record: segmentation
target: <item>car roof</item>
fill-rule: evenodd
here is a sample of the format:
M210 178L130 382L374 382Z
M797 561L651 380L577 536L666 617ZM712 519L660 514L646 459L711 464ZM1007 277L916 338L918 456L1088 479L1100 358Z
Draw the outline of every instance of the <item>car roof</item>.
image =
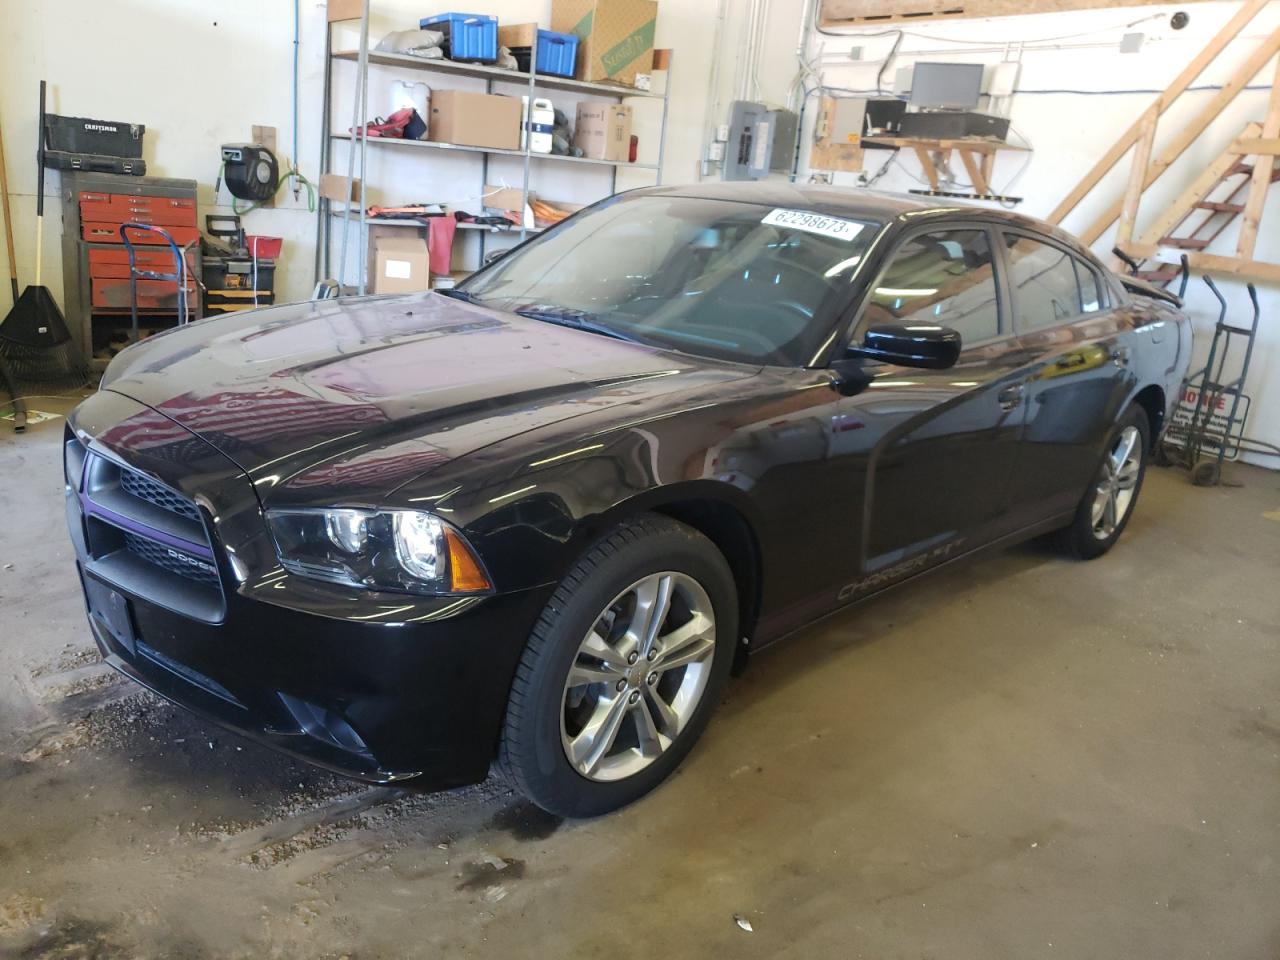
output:
M765 180L750 182L712 182L644 188L627 192L626 196L673 196L730 201L776 207L799 208L827 215L887 222L911 215L913 219L930 215L946 215L994 221L1039 232L1058 239L1094 259L1091 253L1074 237L1052 224L1007 210L997 209L950 198L937 198L877 191L856 187L843 187Z
M842 188L829 186L764 180L751 182L711 182L646 188L630 192L634 194L676 196L731 201L777 207L802 208L831 215L850 216L886 221L907 213L944 208L923 198L857 188Z

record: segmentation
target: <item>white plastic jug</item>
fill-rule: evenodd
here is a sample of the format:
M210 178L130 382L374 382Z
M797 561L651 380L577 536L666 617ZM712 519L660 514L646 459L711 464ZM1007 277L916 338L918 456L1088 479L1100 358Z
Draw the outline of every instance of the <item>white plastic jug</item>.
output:
M550 100L543 98L534 98L532 111L529 110L528 97L522 97L526 119L521 139L521 149L525 146L526 134L529 138L529 151L535 153L548 154L552 152L553 139L552 135L555 119L553 105Z

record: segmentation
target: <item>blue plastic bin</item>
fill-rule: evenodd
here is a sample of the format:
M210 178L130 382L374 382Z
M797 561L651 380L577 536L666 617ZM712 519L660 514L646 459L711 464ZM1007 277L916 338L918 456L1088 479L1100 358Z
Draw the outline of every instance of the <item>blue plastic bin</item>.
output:
M576 69L576 61L579 39L575 34L561 33L539 29L537 33L537 73L567 78L574 78Z
M497 17L488 15L451 12L420 19L420 28L440 31L444 37L443 49L448 58L455 61L493 63L497 61Z

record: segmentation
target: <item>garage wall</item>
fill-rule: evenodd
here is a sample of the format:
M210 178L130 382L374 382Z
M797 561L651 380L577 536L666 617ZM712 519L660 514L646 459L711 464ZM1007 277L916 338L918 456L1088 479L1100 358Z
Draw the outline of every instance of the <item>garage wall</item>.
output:
M1014 130L1035 147L1026 167L1018 154L1004 154L997 163L994 180L997 191L1026 198L1017 210L1035 216L1046 215L1153 99L1238 9L1237 3L1195 3L1184 6L1138 7L939 23L893 24L840 37L812 34L808 52L827 86L874 92L876 74L897 38L896 27L905 27L897 57L885 72L884 84L891 88L895 68L918 60L995 63L1007 59L1021 62L1019 91L1007 105ZM1136 234L1180 192L1249 120L1262 120L1275 67L1274 59L1251 83L1263 89L1246 90L1147 194L1139 214ZM1280 288L1260 286L1264 318L1249 385L1254 405L1247 432L1258 439L1280 445ZM1273 2L1196 82L1196 86L1221 84L1280 21L1280 4ZM1125 160L1063 224L1067 229L1082 228L1121 194L1129 167ZM1256 250L1257 258L1280 264L1280 188L1272 187ZM919 186L920 169L914 156L903 153L876 183L878 189L900 191ZM1189 92L1162 118L1156 151L1213 93ZM1201 282L1193 280L1187 300L1199 332L1211 327L1217 306ZM1242 283L1221 284L1233 309L1245 320L1248 301ZM1119 40L1132 31L1146 35L1138 53L1120 53ZM1233 255L1237 231L1233 226L1208 251ZM1170 16L1180 8L1190 15L1190 25L1178 32L1169 27ZM867 152L865 171L876 173L890 153ZM1111 231L1098 240L1094 250L1103 255L1114 245ZM836 183L856 184L855 174L836 174ZM1197 333L1199 351L1207 349L1209 333ZM1256 462L1276 468L1280 459L1259 456ZM850 60L850 50L860 46L862 61Z
M50 112L143 123L148 127L145 154L149 174L197 179L200 184L201 213L230 210L226 191L215 206L212 187L220 163L219 144L249 139L252 123L277 126L281 153L289 154L293 4L255 0L80 0L5 0L6 54L0 61L0 108L13 201L19 274L24 284L32 281L34 268L34 213L37 87L42 76L50 82ZM715 55L723 49L718 85L727 103L742 45L748 0L661 0L655 44L676 50L664 177L667 182L694 181L713 94L709 87ZM481 184L479 156L369 149L373 202L435 201L477 207ZM277 294L284 300L306 298L312 287L315 216L285 190L276 208L253 211L244 220L248 231L285 237ZM300 167L313 180L318 170L325 15L323 3L305 0L301 3ZM762 94L782 101L793 78L802 0L774 0L759 76ZM547 198L586 203L608 192L607 168L535 163L535 185ZM45 282L61 301L59 176L52 171L46 189ZM371 38L416 24L419 17L449 5L405 0L373 0ZM495 14L507 22L550 21L551 0L486 0L466 8ZM375 69L371 72L370 113L384 113L392 78L405 76L434 83L436 76ZM643 159L656 159L658 103L642 103L636 123ZM338 63L335 130L349 127L354 64ZM520 164L495 162L490 177L519 183ZM474 233L460 239L456 262L475 258L479 249ZM637 171L620 175L619 188L652 183L652 174ZM572 115L578 97L557 94L554 101ZM481 82L438 78L450 87L481 89ZM0 264L0 277L7 281L7 265Z

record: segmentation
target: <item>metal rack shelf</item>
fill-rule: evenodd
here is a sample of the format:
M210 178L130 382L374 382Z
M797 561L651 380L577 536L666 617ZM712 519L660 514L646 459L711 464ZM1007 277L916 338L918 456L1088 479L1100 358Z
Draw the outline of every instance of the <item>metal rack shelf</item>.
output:
M656 164L647 164L531 152L461 145L437 141L372 137L368 141L371 146L399 146L413 148L425 148L468 153L481 153L493 156L507 156L542 161L552 161L599 165L630 169L656 171L661 168ZM353 140L350 134L338 133L330 133L331 138L337 140Z
M522 205L527 205L534 161L600 166L610 170L609 196L617 192L617 172L624 169L649 171L660 184L666 140L672 57L669 52L664 64L666 83L661 94L622 85L549 76L537 72L536 43L529 72L509 70L496 66L431 59L369 49L369 18L370 0L362 0L360 18L360 41L358 49L333 50L334 23L350 18L330 10L327 27L322 130L331 131L334 126L333 81L334 63L355 64L355 98L362 121L367 120L369 65L484 80L486 93L493 93L495 83L516 87L532 101L540 92L549 90L618 98L647 100L662 103L656 163L631 163L532 152L527 142L521 150L493 149L432 141L360 137L332 131L322 138L320 174L331 172L334 143L348 143L344 172L350 178L359 180L363 189L368 187L366 156L368 146L423 150L424 158L446 152L476 156L480 159L480 185L488 183L490 157L504 157L522 160ZM369 219L364 204L357 210L321 198L318 204L315 280L333 276L331 269L333 221L340 218L344 269L350 228L358 224L357 250L367 250L369 223L423 226L418 220ZM497 232L526 237L544 229L531 226L493 229L476 224L459 224L459 229L479 234L480 260L484 261L486 235ZM367 291L366 257L358 255L359 293ZM350 181L346 195L352 194Z
M387 226L426 229L428 224L422 218L410 217L367 217L366 222L372 226ZM490 233L521 233L522 228L518 226L508 226L485 224L470 222L458 222L455 229L466 231L482 231ZM525 234L537 234L545 231L546 227L531 226L523 228ZM344 217L348 210L330 208L329 217Z
M489 65L457 62L444 59L427 59L410 55L371 50L368 54L368 62L375 65L407 68L529 86L531 80L535 89L547 89L599 94L627 98L663 99L663 95L620 84L587 81L516 71ZM333 59L359 61L359 51L345 50L332 52Z

